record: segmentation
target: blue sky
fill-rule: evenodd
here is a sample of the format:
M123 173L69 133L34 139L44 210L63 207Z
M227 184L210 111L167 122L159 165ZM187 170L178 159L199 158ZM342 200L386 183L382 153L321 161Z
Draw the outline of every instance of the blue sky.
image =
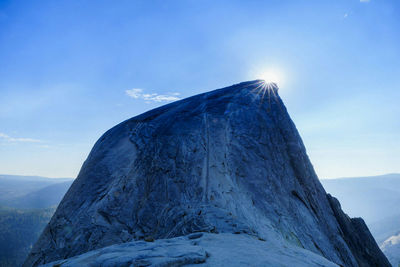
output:
M281 74L280 93L304 141L317 173L321 177L361 176L400 172L400 63L400 4L397 0L273 1L210 1L206 0L168 1L0 1L0 173L57 177L75 177L94 143L102 133L121 121L178 98L182 98L239 82L258 78L267 69Z

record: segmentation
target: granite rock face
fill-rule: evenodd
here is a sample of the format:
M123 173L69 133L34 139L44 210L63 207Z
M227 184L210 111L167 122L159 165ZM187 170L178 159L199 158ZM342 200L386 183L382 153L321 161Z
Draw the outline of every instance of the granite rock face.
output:
M77 178L58 207L57 211L35 245L26 261L24 266L34 266L75 256L93 250L116 244L137 240L167 239L198 232L221 233L244 233L285 247L291 245L317 254L341 266L390 266L362 221L350 219L326 193L320 183L306 154L305 147L278 94L276 85L258 80L239 84L192 97L160 107L128 120L109 130L98 140L84 164Z
M382 250L376 249L377 245L374 239L367 226L362 218L349 218L341 209L340 203L337 199L333 197L329 194L327 194L328 199L334 212L336 219L340 226L341 234L347 245L348 245L357 261L360 266L380 266L381 262Z

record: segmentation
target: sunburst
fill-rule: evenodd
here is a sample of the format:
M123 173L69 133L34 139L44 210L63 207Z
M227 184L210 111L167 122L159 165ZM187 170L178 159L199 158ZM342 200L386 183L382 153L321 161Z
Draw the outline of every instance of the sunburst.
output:
M255 89L253 90L256 94L261 95L261 100L263 101L266 94L268 94L268 98L270 102L271 96L272 93L273 97L277 97L276 92L278 89L278 87L276 83L272 82L267 82L264 80L260 80Z

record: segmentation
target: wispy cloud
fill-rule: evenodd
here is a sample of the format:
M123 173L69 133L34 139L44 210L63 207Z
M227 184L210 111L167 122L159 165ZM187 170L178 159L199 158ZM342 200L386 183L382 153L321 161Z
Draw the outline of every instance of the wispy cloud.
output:
M371 1L369 0L360 0L360 2L364 3L369 2Z
M153 101L154 102L169 102L178 100L181 98L177 97L181 94L177 93L163 94L154 93L148 94L150 93L144 93L144 90L139 88L135 88L127 90L125 92L128 96L133 98L136 99L142 99L146 101L147 102Z
M30 138L18 138L12 137L6 134L0 132L0 139L2 139L9 142L17 142L34 143L40 143L43 141L39 140Z

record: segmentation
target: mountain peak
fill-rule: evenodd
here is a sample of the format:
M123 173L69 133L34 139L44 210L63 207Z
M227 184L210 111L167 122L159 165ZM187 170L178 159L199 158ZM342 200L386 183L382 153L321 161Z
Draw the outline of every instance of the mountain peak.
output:
M277 92L278 86L256 79L191 97L157 108L125 121L106 132L96 143L73 184L61 203L49 224L33 248L24 266L33 266L77 255L114 244L141 240L168 239L198 232L236 234L243 234L267 241L282 249L287 248L291 251L305 250L344 266L390 266L369 232L359 220L354 221L344 214L333 197L327 196L316 175L306 153L304 145Z

